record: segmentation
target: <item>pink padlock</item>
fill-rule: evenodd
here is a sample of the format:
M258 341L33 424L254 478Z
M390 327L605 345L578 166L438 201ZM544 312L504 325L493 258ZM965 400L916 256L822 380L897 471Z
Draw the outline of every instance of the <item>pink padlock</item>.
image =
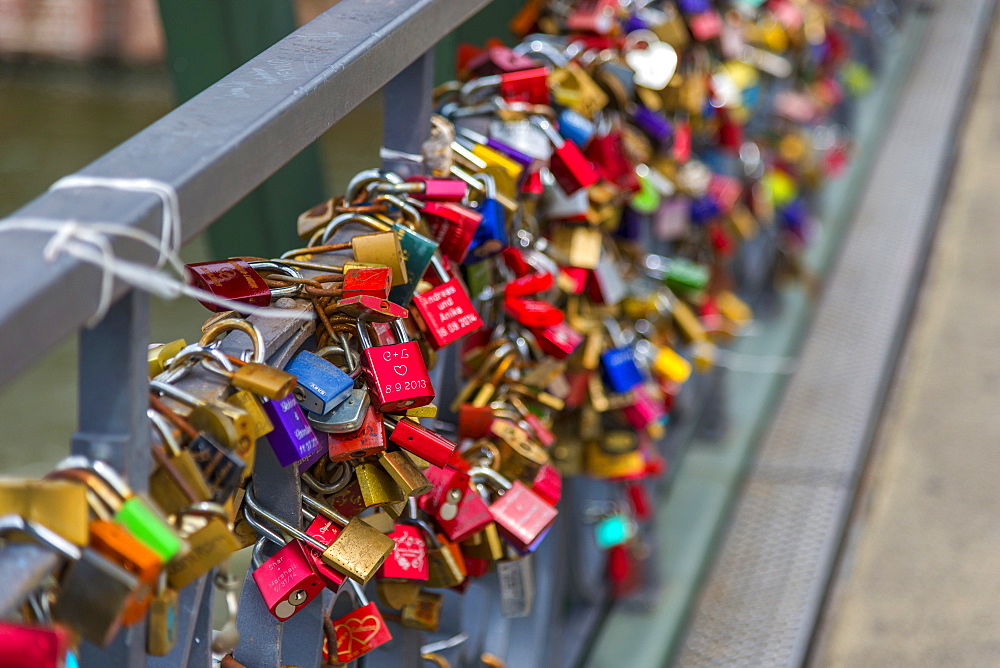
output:
M421 175L416 175L407 179L407 183L419 184L417 191L409 192L414 198L422 200L431 200L441 202L460 202L466 197L468 190L467 184L459 179L441 178L434 178Z
M643 385L638 385L632 389L633 403L623 408L623 412L632 427L636 430L643 431L650 425L656 423L662 423L666 416L662 403L653 399L649 390Z
M252 576L258 587L271 614L279 620L284 621L290 618L318 595L326 585L314 570L305 550L298 540L294 540L281 548L271 557L254 570Z
M391 325L398 341L389 345L374 347L366 327L367 317L363 314L358 320L359 339L364 355L364 372L372 403L376 410L383 412L397 411L428 405L434 398L434 390L418 343L410 340L400 320L393 321Z
M378 576L382 578L392 579L426 581L429 576L429 569L427 555L427 544L423 536L423 532L417 527L408 524L396 523L394 531L387 535L395 541L395 547L380 569Z
M451 202L436 202L428 201L420 207L424 217L434 237L439 243L439 250L444 256L457 263L461 263L465 261L476 232L482 221L482 215L478 212Z
M439 259L435 256L431 261L431 266L441 283L425 292L413 296L413 304L425 323L431 345L437 349L447 346L464 336L482 328L484 323L475 308L464 286L457 277L450 276Z

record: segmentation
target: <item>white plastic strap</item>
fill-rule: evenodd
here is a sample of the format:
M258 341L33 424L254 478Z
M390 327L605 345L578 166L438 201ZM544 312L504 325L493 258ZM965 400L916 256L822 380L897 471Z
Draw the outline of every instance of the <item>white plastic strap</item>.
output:
M50 191L78 188L99 187L125 191L153 193L160 197L162 204L162 217L161 234L157 267L163 266L171 252L178 252L183 241L182 235L179 200L176 190L169 184L155 179L141 178L106 177L72 174L55 181L50 187Z

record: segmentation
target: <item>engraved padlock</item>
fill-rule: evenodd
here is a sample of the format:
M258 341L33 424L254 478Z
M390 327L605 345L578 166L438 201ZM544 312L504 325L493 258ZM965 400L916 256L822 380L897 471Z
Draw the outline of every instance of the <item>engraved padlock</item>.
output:
M249 262L236 258L228 260L204 262L185 265L193 286L217 296L256 307L268 307L273 297L292 296L299 292L300 286L295 284L281 288L270 288L265 282L258 269L284 274L301 279L301 274L291 267L273 262ZM206 302L199 302L213 312L224 312L230 308Z
M357 327L364 358L363 368L373 405L380 412L398 411L429 404L434 398L433 387L418 343L409 339L401 322L396 320L391 324L398 341L389 345L373 347L364 315L358 321Z
M274 430L266 436L281 466L287 466L323 451L323 446L307 421L294 395L289 395L283 399L265 402L263 405L268 417L274 426Z
M355 383L353 378L335 365L314 353L302 350L284 367L286 371L296 376L298 381L292 393L303 408L315 414L326 414L344 401L349 398Z
M363 590L357 583L352 581L347 590L358 607L345 615L333 621L336 637L336 658L338 662L346 664L390 641L392 637L384 620L376 605L368 600Z
M252 576L270 613L280 621L285 621L301 610L325 588L325 583L316 573L305 553L305 549L298 540L294 540L283 545L270 557L258 563L258 547L254 549L255 562ZM269 539L262 537L258 542L259 546Z
M413 525L401 522L397 522L393 531L388 536L394 540L396 546L384 564L378 575L379 579L417 581L426 581L428 577L427 543L420 529Z
M431 260L431 267L441 283L422 293L414 295L413 304L425 323L433 348L441 348L447 346L464 336L478 330L483 326L483 322L475 308L465 287L457 277L449 275L440 259L436 257Z
M489 506L489 511L501 534L521 553L534 551L558 515L558 511L532 490L518 480L511 482L492 469L476 467L469 471L470 479L476 483L482 482L492 487L499 496Z

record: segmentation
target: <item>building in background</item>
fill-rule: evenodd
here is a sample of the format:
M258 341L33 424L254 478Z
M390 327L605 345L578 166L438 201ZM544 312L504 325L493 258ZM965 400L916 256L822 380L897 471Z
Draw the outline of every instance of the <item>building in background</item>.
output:
M0 0L0 58L37 58L81 61L100 60L117 60L139 64L161 62L164 54L164 39L156 0ZM297 17L304 23L331 6L336 0L295 0Z

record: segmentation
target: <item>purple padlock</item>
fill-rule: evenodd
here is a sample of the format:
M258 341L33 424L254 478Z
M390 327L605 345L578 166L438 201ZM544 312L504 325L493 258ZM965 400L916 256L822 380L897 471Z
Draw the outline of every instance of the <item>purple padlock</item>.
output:
M533 162L533 158L502 142L467 128L460 127L455 129L459 136L476 144L486 146L502 153L524 167L528 166Z
M293 394L289 395L283 399L263 402L263 408L275 429L266 436L280 464L286 466L322 451L323 447L306 419Z
M666 143L673 135L673 128L671 124L663 114L651 110L643 105L637 105L632 117L635 124L647 134L654 141L660 144Z
M712 8L707 0L678 0L678 6L681 11L686 14L700 14Z

